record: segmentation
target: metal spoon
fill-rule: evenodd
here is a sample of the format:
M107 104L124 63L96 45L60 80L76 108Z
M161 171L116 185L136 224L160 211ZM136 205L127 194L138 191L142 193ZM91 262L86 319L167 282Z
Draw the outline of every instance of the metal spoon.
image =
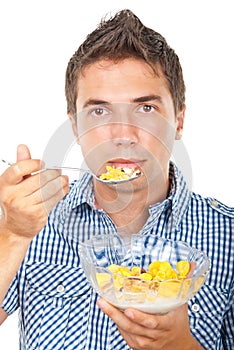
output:
M98 181L107 184L115 185L120 184L137 179L138 178L143 174L139 171L136 176L130 177L126 179L116 180L104 180L100 178L96 175L90 170L77 167L62 166L58 166L56 165L54 166L49 166L42 169L41 171L48 170L68 170L85 172L90 174ZM1 161L9 166L11 166L13 163L3 159L1 159Z

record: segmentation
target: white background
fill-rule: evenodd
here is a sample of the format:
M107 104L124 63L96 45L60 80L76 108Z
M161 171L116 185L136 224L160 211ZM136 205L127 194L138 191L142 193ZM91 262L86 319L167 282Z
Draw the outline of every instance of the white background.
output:
M185 129L183 138L192 166L192 189L202 195L216 197L230 206L234 206L233 165L233 123L234 115L233 100L234 64L233 35L234 25L231 6L232 1L197 0L193 1L181 0L145 1L129 0L107 1L41 0L35 1L25 0L17 1L7 0L0 3L0 41L1 45L0 64L0 159L5 158L11 161L15 161L16 145L25 142L30 148L33 157L41 158L48 142L53 134L66 121L66 106L64 92L64 78L67 62L89 32L93 30L106 13L126 8L133 10L140 18L144 24L160 32L179 55L187 88L187 107ZM0 349L18 350L17 333L17 314L8 319L0 329ZM66 162L72 165L80 163L81 159L78 147L72 146L71 153L67 155ZM1 164L0 171L5 168Z

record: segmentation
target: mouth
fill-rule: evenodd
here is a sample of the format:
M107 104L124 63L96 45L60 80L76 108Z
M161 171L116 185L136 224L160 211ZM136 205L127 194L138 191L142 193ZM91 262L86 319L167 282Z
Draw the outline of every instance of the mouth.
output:
M113 180L117 181L131 179L136 178L142 175L141 166L143 165L143 161L136 160L130 159L132 160L126 159L113 159L115 160L108 161L106 164L106 172L104 172L98 177L103 180Z
M124 159L121 158L117 159L111 160L107 162L107 166L109 166L117 168L126 168L140 170L143 165L144 161L143 160L131 159Z

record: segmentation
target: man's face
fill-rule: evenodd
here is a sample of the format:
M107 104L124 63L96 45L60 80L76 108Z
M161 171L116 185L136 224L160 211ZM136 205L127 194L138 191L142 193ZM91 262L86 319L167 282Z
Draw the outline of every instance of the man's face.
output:
M100 61L88 66L78 80L77 117L77 124L75 128L84 158L91 170L98 174L105 172L106 165L132 167L140 168L147 177L147 181L168 169L168 165L176 133L183 125L183 111L175 116L172 98L163 75L159 69L160 76L156 76L148 65L142 61L134 59L127 59L116 63L109 61Z

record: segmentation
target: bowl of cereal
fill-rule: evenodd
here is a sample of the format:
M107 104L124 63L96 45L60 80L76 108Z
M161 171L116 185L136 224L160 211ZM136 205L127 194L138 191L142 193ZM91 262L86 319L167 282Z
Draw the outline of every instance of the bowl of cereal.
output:
M85 274L91 285L98 294L110 303L122 310L131 307L149 313L164 314L184 304L197 293L203 284L209 272L210 266L210 262L205 253L196 249L181 241L175 241L158 237L150 234L145 235L135 234L130 235L120 234L106 234L94 236L84 242L80 243L79 251L81 264Z

